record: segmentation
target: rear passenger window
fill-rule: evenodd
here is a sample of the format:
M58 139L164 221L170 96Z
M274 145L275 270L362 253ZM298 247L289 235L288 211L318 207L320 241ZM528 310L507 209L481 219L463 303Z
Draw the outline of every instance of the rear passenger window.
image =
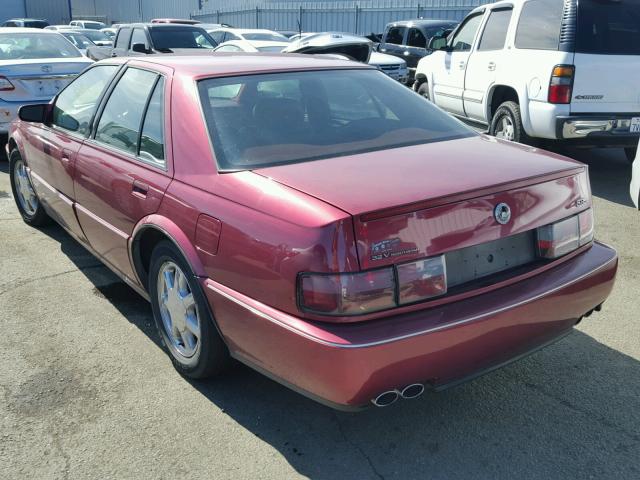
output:
M515 43L516 48L527 49L557 50L559 45L559 40L564 6L564 2L557 0L531 0L524 4L520 17L517 29Z
M408 35L407 44L408 46L422 48L426 48L427 44L426 38L420 30L415 28L411 28Z
M507 33L512 13L512 9L504 9L500 10L494 10L491 12L480 41L478 50L482 51L493 50L499 50L504 48Z
M137 156L139 143L140 129L147 102L158 77L155 73L130 67L120 79L111 94L105 106L99 121L95 137L96 141L109 145Z
M140 157L157 165L164 168L165 164L164 139L164 79L161 77L157 83L149 102L144 121L140 139Z
M385 40L385 44L386 43L401 45L403 44L404 35L407 28L404 27L391 27L387 33Z
M131 28L125 28L120 28L118 32L115 44L115 48L124 49L128 49L129 45L129 40L131 36L131 32L132 32Z

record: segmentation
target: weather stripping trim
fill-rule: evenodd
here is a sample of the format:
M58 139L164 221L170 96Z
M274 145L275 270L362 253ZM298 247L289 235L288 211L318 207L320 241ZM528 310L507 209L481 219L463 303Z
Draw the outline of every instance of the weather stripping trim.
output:
M444 330L476 321L517 308L553 294L582 280L606 268L612 263L618 260L617 254L605 263L591 270L576 278L527 299L487 312L442 325L414 332L404 335L387 338L374 342L353 344L333 342L321 339L288 324L238 298L244 295L210 279L205 280L207 288L242 307L256 315L317 343L332 347L349 349L374 347L423 335ZM285 313L281 314L299 321L306 321L303 319L298 319ZM271 308L259 302L255 301L256 304L267 308Z

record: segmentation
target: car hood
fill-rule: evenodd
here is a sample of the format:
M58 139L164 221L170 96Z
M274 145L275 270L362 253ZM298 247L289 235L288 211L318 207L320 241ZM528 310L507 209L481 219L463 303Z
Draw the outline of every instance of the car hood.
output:
M368 64L373 65L379 66L388 65L401 65L406 66L406 62L402 59L398 57L391 55L386 54L375 51L374 50L371 54Z

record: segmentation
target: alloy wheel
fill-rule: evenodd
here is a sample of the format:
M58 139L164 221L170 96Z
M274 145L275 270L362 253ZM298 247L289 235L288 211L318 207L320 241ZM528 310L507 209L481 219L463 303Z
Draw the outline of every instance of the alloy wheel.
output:
M514 141L515 135L515 131L514 124L512 120L509 116L505 115L500 120L499 126L497 128L495 133L495 137L510 141Z
M16 194L21 207L28 216L31 217L35 215L39 205L39 202L34 190L25 165L22 160L18 160L15 165L14 170L14 177L16 188Z

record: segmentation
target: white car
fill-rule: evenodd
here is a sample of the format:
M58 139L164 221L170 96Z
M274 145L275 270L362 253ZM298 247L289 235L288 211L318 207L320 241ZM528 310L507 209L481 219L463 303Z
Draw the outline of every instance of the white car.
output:
M85 57L86 55L87 49L97 45L93 42L86 36L71 29L67 30L60 30L59 33L72 43Z
M70 26L80 27L79 28L95 30L100 30L106 27L105 23L97 21L85 20L74 20L69 23Z
M552 0L510 0L476 7L447 39L435 37L428 43L434 52L419 61L414 89L447 111L466 120L487 126L490 134L526 144L534 139L550 139L576 146L623 147L630 161L634 158L640 132L640 96L638 92L638 79L640 75L640 44L637 40L640 3L633 1L586 0L574 1Z
M640 149L638 149L635 160L633 163L632 172L632 179L630 187L630 193L632 200L636 207L636 208L640 209Z
M88 66L94 62L83 56L79 50L57 32L38 29L23 28L18 31L14 28L0 28L0 144L6 138L10 123L17 115L18 108L24 104L37 103L46 103Z
M259 41L237 40L233 40L224 43L215 48L214 51L219 52L280 52L288 46L288 42Z
M224 27L221 28L207 29L208 32L219 45L226 42L234 40L260 41L283 42L288 43L289 41L285 36L275 31L263 29L244 29Z

